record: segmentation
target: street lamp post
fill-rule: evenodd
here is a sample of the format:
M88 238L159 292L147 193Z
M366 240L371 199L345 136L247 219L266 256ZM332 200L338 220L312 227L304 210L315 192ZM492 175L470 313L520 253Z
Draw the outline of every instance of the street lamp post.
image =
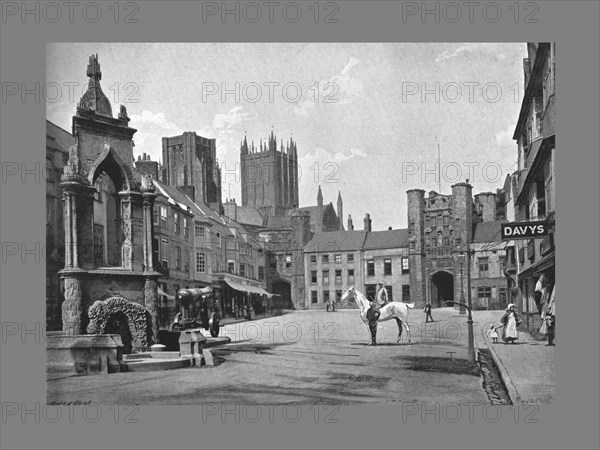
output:
M460 302L465 305L464 287L463 272L465 256L463 252L461 251L458 256L460 261L461 284L461 289ZM460 314L465 314L465 310L464 306L461 305L459 311Z
M465 257L467 260L467 264L470 264L468 260L468 253L467 256L461 248L459 256L461 263L461 295L460 302L455 302L453 301L445 303L458 304L461 308L466 308L468 315L467 321L468 335L468 358L469 362L474 363L475 361L474 336L473 327L472 311L471 296L468 296L468 304L465 303L465 299L463 279L463 268ZM470 269L467 276L470 277Z

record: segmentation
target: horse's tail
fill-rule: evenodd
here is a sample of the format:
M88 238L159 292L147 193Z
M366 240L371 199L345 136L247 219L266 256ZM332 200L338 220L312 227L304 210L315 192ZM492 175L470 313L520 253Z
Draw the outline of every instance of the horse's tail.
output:
M414 301L413 303L406 303L406 305L408 308L413 309L415 305Z

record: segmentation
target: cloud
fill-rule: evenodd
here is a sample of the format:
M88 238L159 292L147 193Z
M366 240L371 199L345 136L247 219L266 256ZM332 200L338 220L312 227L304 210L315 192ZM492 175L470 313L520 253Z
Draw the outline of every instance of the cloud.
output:
M230 110L227 114L222 114L222 113L215 115L212 126L214 130L229 130L240 123L245 121L249 121L257 118L257 116L251 117L249 113L241 112L243 108L242 106L236 106Z
M339 152L332 154L326 150L321 148L317 148L314 152L310 152L305 155L299 159L300 164L308 165L312 162L326 163L327 162L334 162L339 163L347 161L353 158L367 158L367 154L363 151L359 149L353 148L350 151L350 155Z
M341 73L320 81L319 86L320 91L318 94L319 101L328 104L346 104L350 103L363 95L363 85L359 79L352 76L351 72L353 68L359 64L360 60L354 57L350 57L346 65L342 68ZM312 97L302 102L294 108L295 113L300 116L307 116L312 109L318 104Z
M176 124L168 120L164 113L155 113L149 110L143 110L141 114L132 114L130 117L130 126L138 130L134 136L134 144L135 142L134 154L147 153L155 160L162 158L162 137L168 137L177 135L182 133L182 128Z
M156 160L160 159L162 154L162 137L177 136L186 131L194 131L204 137L217 139L217 146L219 155L235 143L230 139L235 132L236 126L243 122L255 119L259 116L252 116L244 111L242 106L237 106L225 113L219 113L214 116L211 125L196 129L190 129L170 121L163 112L155 113L146 109L137 115L132 115L130 125L139 131L133 136L136 144L135 154L144 152L149 154Z
M461 46L452 51L445 50L435 58L435 62L439 63L456 57L465 56L469 54L478 53L482 56L492 58L496 61L503 61L506 57L505 53L500 53L500 48L494 45L478 43L468 43Z
M500 147L509 146L513 147L516 145L512 138L514 133L514 125L510 124L505 130L498 132L495 136L496 142Z

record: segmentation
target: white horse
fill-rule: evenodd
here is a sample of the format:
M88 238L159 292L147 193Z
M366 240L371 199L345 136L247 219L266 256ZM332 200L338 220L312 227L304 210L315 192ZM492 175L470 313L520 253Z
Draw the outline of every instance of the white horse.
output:
M409 345L411 343L410 336L410 329L408 323L408 315L409 309L413 309L415 304L414 303L390 302L380 308L380 317L377 322L381 322L393 319L395 319L399 328L398 343L400 342L402 333L402 326L406 327L408 341ZM367 312L370 307L369 301L359 290L352 286L345 292L341 298L343 302L349 297L353 298L359 307L360 309L360 317L367 327L370 338L370 330L368 325Z

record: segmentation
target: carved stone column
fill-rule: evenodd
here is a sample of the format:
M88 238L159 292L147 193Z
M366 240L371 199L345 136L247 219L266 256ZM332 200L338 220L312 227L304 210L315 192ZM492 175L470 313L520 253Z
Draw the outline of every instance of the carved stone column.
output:
M71 214L73 198L73 194L72 191L65 188L63 191L63 217L64 231L65 235L64 238L65 242L64 246L65 250L65 267L69 268L73 267L72 256L72 239L73 231L71 220Z
M153 262L153 255L154 251L153 246L153 216L152 218L154 202L156 195L154 192L143 188L143 222L144 238L143 243L145 271L154 271Z
M65 289L64 292L64 301L62 305L62 328L63 334L75 335L82 334L82 314L83 310L82 303L83 298L82 291L82 281L78 278L72 275L65 275L63 277Z
M123 237L123 241L121 245L121 255L122 267L126 270L133 270L132 260L133 256L133 241L132 208L133 204L131 193L127 192L120 192L121 200L121 218Z
M142 177L141 190L143 198L143 244L145 275L144 298L145 306L152 318L152 328L153 344L158 343L158 302L157 281L160 275L159 273L154 271L153 262L153 221L152 217L154 202L156 196L151 177L147 175Z

